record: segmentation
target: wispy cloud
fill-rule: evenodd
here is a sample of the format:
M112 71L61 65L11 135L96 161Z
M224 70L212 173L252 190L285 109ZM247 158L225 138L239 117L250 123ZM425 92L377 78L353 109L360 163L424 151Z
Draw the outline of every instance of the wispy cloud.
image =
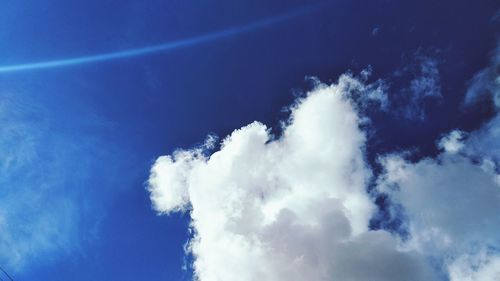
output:
M90 173L95 170L91 165L93 158L101 158L101 152L96 149L103 144L99 139L76 131L70 132L58 126L51 110L28 95L22 94L17 95L1 92L0 99L0 264L11 272L15 272L42 261L48 256L55 258L62 254L72 252L78 248L82 238L91 234L83 228L84 206L91 196L91 192L84 192L86 184L89 184ZM79 121L73 120L72 126L81 127Z
M491 60L491 64L487 67L481 70L475 74L473 78L469 81L469 85L464 102L465 106L470 106L478 102L491 99L496 107L500 109L500 43L498 48L497 47L492 55Z
M51 136L50 123L47 113L40 107L23 101L13 95L2 93L0 100L0 121L1 125L0 144L0 166L1 174L0 178L2 195L0 199L0 260L4 266L18 270L29 260L35 258L41 253L48 252L57 249L67 249L72 246L70 241L75 237L78 217L75 213L74 195L70 190L66 190L69 177L79 180L83 180L84 175L69 158L75 148L68 142L61 143ZM73 169L71 176L67 174Z
M151 54L163 52L167 52L178 49L196 46L258 30L278 24L304 15L318 10L325 3L310 5L301 8L268 18L261 19L244 25L231 27L226 29L187 38L150 46L99 54L53 60L34 62L23 63L11 65L0 65L0 73L5 73L66 67L110 61L114 60L131 58Z
M424 121L426 117L426 103L430 101L433 102L442 97L441 88L439 68L439 61L435 58L426 54L420 49L411 56L411 60L401 69L396 72L396 76L402 77L409 80L406 85L402 87L399 91L391 96L399 107L393 109L395 113L400 114L407 119Z

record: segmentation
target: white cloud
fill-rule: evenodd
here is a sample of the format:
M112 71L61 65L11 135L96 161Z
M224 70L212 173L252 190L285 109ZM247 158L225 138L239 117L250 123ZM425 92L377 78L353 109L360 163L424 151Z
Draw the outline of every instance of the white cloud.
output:
M488 159L500 164L500 115L498 115L489 121L471 135L469 137L467 143L466 150L469 154L477 156L481 158Z
M486 253L486 250L474 255L464 255L455 260L448 268L450 275L450 281L493 281L500 280L500 256L496 256Z
M378 178L376 190L387 194L392 205L386 206L394 217L398 217L409 234L404 241L383 230L373 231L368 229L369 220L375 215L376 207L366 192L368 183L373 176L365 161L365 133L359 129L371 121L365 115L374 102L384 111L390 106L386 93L388 89L383 82L366 85L369 69L358 78L348 75L341 76L337 84L328 86L317 82L317 87L292 107L290 119L284 123L282 137L271 136L266 125L256 122L235 131L223 141L220 149L207 157L207 146L188 150L180 150L158 159L152 168L148 186L154 208L161 213L189 211L194 235L187 250L194 255L194 274L200 281L225 280L403 280L496 281L500 274L500 176L498 172L500 161L500 114L472 133L454 129L436 142L441 151L438 156L413 162L407 159L408 152L389 154L379 158L384 171ZM402 109L411 118L424 119L423 102L427 97L441 97L437 61L421 55L418 73L405 90L411 95ZM487 83L493 103L498 102L497 76L491 74L494 68L490 67L474 83ZM477 84L472 84L466 99L478 99Z
M475 74L473 78L469 81L469 85L464 102L466 106L467 105L471 105L485 99L491 99L496 107L500 109L500 75L499 71L500 63L500 43L492 55L491 60L490 66L486 67Z
M372 175L364 160L365 134L358 128L362 122L351 97L366 86L351 76L342 76L337 83L330 86L320 85L293 106L291 115L280 138L272 137L266 125L256 122L235 131L222 142L221 149L206 157L203 148L176 151L173 155L159 157L152 169L149 187L154 208L161 213L189 210L192 220L191 225L195 234L188 248L194 256L194 272L200 281L249 280L419 280L433 280L434 276L426 262L418 253L406 249L403 243L385 231L369 231L368 224L376 208L366 191L367 182Z
M463 149L464 145L465 144L461 141L464 137L464 132L459 130L454 130L439 140L438 145L439 148L449 153L456 153Z
M379 183L379 189L388 193L394 202L404 207L404 212L407 217L406 225L412 238L407 242L407 246L418 251L423 255L430 256L448 270L451 280L484 280L492 281L497 279L484 277L499 273L498 268L490 264L497 264L500 259L498 252L493 251L487 254L483 254L486 261L479 264L469 263L470 257L477 255L477 251L485 251L489 249L500 250L500 215L500 185L499 176L495 169L495 164L487 159L483 159L481 163L476 163L463 154L456 154L447 150L434 159L426 159L413 163L404 159L399 155L386 156L381 162L387 171ZM397 209L392 213L397 216Z
M382 161L386 169L386 175L380 186L385 191L390 193L395 201L403 205L409 218L409 225L413 243L424 253L441 255L450 253L467 251L473 246L479 243L486 246L500 247L500 241L498 237L500 230L500 203L500 187L496 181L496 173L488 164L482 165L475 164L466 157L445 152L436 159L425 159L415 163L407 161L397 155L388 156ZM398 188L394 189L395 184Z
M455 130L441 139L437 145L444 151L435 158L428 158L415 162L407 161L402 154L388 155L380 160L386 172L379 180L378 189L390 194L393 201L403 206L407 218L406 225L412 235L407 245L425 255L433 257L441 265L451 281L500 280L500 202L500 176L498 172L500 153L500 117L496 116L479 129L468 134ZM479 84L472 84L466 99L477 98ZM482 80L480 85L486 84L491 86L491 81ZM487 79L482 75L491 70L480 71L481 79ZM498 95L498 91L491 91L492 96ZM496 76L490 76L490 79L497 80ZM393 215L400 215L394 210Z
M487 104L492 104L497 115L472 134L468 139L467 148L467 152L472 155L495 162L497 165L500 164L500 75L499 71L500 67L500 43L492 56L490 65L476 73L469 85L464 103L467 107L486 100Z

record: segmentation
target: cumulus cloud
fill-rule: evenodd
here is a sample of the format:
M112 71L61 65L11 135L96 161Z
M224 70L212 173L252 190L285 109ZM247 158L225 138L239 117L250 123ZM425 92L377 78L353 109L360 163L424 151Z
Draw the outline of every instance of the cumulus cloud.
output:
M450 275L450 281L465 281L500 280L500 257L489 254L484 251L472 256L468 255L464 255L455 260L448 268Z
M498 165L500 162L500 115L497 114L494 118L489 121L471 135L468 139L466 149L468 153L484 159L488 159L494 162Z
M462 131L458 130L454 130L451 132L438 141L438 147L443 150L450 153L456 153L463 149L464 145L465 144L461 141L464 137L465 133Z
M379 181L379 189L389 194L394 202L403 206L407 218L406 225L411 236L406 245L426 256L431 256L438 264L447 269L450 280L496 280L500 274L498 265L500 245L500 215L500 177L493 162L486 158L478 158L462 152L458 153L457 144L449 139L444 145L445 151L436 158L427 158L415 163L405 159L399 154L384 157L381 161L385 169L385 174ZM460 143L459 147L467 147L467 142ZM399 210L394 210L392 215L398 215Z
M175 151L172 155L159 157L152 168L148 187L154 207L159 213L186 211L190 213L194 236L189 244L189 251L194 257L193 267L196 278L201 281L248 280L434 280L435 276L427 263L420 254L409 249L396 237L383 230L372 231L367 227L377 208L366 191L367 184L372 175L364 156L366 137L360 126L364 122L358 111L361 107L355 105L353 95L365 88L362 82L348 75L340 78L337 84L327 85L320 84L292 107L290 117L283 127L283 134L278 138L271 135L268 127L261 123L255 122L237 130L223 140L219 149L209 156L206 147Z
M480 243L486 246L500 247L498 236L500 229L500 218L498 214L500 210L500 187L496 179L497 175L488 162L480 165L463 156L445 152L435 159L425 159L415 163L408 162L399 155L388 156L382 161L386 170L383 184L384 190L390 193L396 201L402 204L409 218L409 227L413 242L422 252L441 255L444 253L463 252Z
M469 85L464 103L467 106L472 106L478 103L485 103L491 105L496 113L496 115L473 134L469 139L467 149L469 153L484 158L488 158L498 164L500 161L500 75L499 71L500 67L500 45L496 49L492 56L490 65L476 73Z
M500 114L472 133L453 129L435 142L441 151L437 156L414 161L410 152L397 152L379 156L382 172L374 174L367 163L365 149L367 138L363 129L370 123L369 110L374 105L383 110L392 109L399 104L390 104L386 93L388 89L384 82L366 84L369 68L358 78L343 74L335 84L325 85L316 80L316 88L291 107L291 115L282 128L282 135L276 138L264 124L257 122L236 130L222 141L219 149L213 152L214 141L211 137L206 145L159 157L152 168L148 187L155 210L160 213L189 212L194 235L187 250L194 257L193 266L195 277L199 281L228 280L408 280L492 281L500 279L500 177L499 173L500 147ZM441 96L437 61L421 55L416 75L405 89L411 94L402 108L411 118L424 119L422 103L427 98L437 98ZM377 215L377 208L367 191L374 181L375 189L370 193L387 196L387 207L390 218L402 221L402 232L409 234L401 238L384 230L373 231L368 228L369 221ZM490 66L475 76L466 97L466 103L480 98L476 89L484 87L494 107L498 97L498 75L491 74L497 67Z
M386 172L379 179L378 189L387 192L396 203L402 205L407 218L406 225L411 235L407 245L424 255L431 256L441 267L451 281L500 280L500 236L500 184L499 165L498 167L500 136L500 119L498 115L477 130L466 134L458 130L453 131L437 142L442 151L437 157L425 159L415 162L405 159L405 155L394 154L383 157L380 161ZM466 103L479 97L477 89L495 89L490 87L497 82L497 76L484 74L493 71L489 67L476 75L466 97ZM494 99L499 95L498 89L486 93ZM393 210L393 216L401 215L398 210Z

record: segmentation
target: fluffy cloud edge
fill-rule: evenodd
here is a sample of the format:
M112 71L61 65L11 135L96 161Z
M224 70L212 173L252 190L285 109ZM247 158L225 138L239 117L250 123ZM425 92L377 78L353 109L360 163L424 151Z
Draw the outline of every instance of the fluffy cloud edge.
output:
M291 107L290 119L284 124L282 137L271 136L268 128L261 123L255 122L236 130L222 141L220 149L207 156L204 146L188 150L178 150L171 155L159 157L151 169L148 188L154 208L160 213L190 211L194 236L187 248L194 257L194 271L198 280L318 280L329 280L334 277L346 280L432 280L436 278L427 261L415 251L407 248L398 238L383 230L372 231L367 227L377 208L365 188L372 175L364 157L366 135L359 127L367 121L361 114L366 105L373 102L384 106L381 89L349 75L342 75L336 84L328 85L318 83L315 88Z

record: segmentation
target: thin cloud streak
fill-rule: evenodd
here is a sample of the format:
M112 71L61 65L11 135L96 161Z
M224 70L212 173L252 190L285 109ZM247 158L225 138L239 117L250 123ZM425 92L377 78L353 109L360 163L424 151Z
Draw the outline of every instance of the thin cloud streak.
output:
M250 23L245 25L237 26L222 30L198 36L156 45L139 48L87 56L63 59L11 65L0 66L0 73L6 73L24 71L65 67L108 61L119 59L124 59L162 52L166 52L187 47L191 47L210 42L265 28L293 19L318 10L324 4L317 4L308 6L282 14Z

